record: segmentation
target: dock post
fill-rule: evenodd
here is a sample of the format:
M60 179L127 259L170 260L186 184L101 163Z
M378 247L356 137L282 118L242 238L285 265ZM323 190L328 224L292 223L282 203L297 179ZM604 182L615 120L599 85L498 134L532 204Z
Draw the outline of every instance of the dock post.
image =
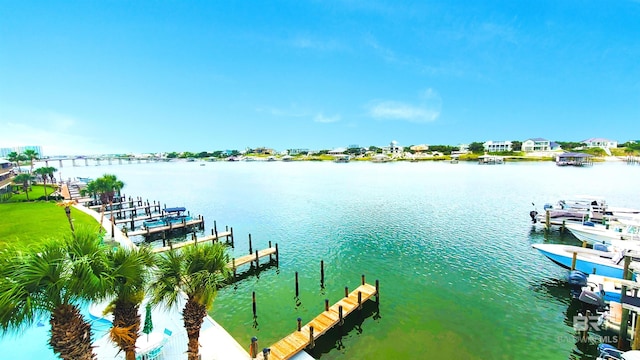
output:
M276 242L275 246L276 252L275 251L276 259L276 265L278 268L279 264L279 254L278 245Z
M361 291L358 291L358 310L362 309L362 295Z
M249 254L252 254L253 253L252 246L252 240L250 232L249 235Z
M299 295L299 285L298 272L295 272L295 293L296 299Z
M365 276L363 273L361 276L361 285L365 285Z
M562 224L560 231L561 229L561 233L564 233L566 226L566 220L564 220L563 219Z
M254 336L254 337L251 338L250 353L250 357L253 359L257 358L258 338Z
M235 280L236 275L236 271L235 258L232 258L232 262L233 276Z
M255 255L256 269L256 273L260 272L259 271L259 252L256 248Z
M629 314L629 310L623 307L622 310L621 323L617 349L622 349L626 348L627 343L628 325ZM623 279L627 280L631 279L632 275L629 270L629 267L631 259L629 256L625 256L623 275ZM621 288L621 294L627 294L627 286L623 284ZM638 327L638 325L635 326Z
M216 220L214 220L214 225L212 231L212 235L216 234L217 236L217 227Z
M269 239L268 245L269 249L272 247L271 239L270 241ZM269 262L272 262L273 258L272 260L272 255L270 252L269 257Z
M577 252L573 252L571 267L571 270L575 270L575 268L577 260Z
M582 247L585 248L587 247L587 242L586 241L582 241Z
M134 223L135 223L133 215L131 213L131 222L130 224L132 232L134 229Z
M343 306L341 305L339 305L338 312L339 316L339 320L338 325L342 326L344 324L343 315Z
M347 298L349 294L349 291L347 286L345 286L345 298Z
M377 278L375 281L375 286L376 292L375 297L376 295L376 302L379 303L379 281Z
M231 245L233 249L234 247L234 240L233 227L231 227L230 229L230 233Z
M199 217L201 220L200 226L200 230L204 230L205 228L205 220L203 216L201 215L199 215Z
M196 233L192 233L192 239L194 242L194 246L197 246L197 237Z
M325 261L321 260L320 265L320 282L321 288L324 288L324 262Z
M309 342L309 348L312 349L315 347L314 336L314 330L313 326L310 326L309 329L309 337L310 335Z
M329 299L325 299L325 311L329 311Z
M253 315L254 319L257 318L256 298L256 294L254 290L252 293L252 305Z
M264 348L263 351L263 358L264 360L268 360L270 352L270 348Z
M545 227L546 229L550 229L551 226L550 221L550 211L548 208L546 211L545 223Z

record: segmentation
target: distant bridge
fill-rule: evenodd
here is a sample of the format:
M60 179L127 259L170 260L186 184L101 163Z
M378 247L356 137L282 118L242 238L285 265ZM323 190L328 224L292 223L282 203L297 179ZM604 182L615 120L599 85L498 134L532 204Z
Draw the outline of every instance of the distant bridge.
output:
M53 163L57 162L60 168L64 167L62 162L71 163L71 166L90 166L90 160L93 165L100 165L104 163L109 165L116 164L120 165L125 164L159 162L163 161L165 162L170 161L173 159L161 157L144 157L146 158L132 157L106 156L76 156L72 157L56 157L41 159L40 161L44 162L48 168L50 162Z

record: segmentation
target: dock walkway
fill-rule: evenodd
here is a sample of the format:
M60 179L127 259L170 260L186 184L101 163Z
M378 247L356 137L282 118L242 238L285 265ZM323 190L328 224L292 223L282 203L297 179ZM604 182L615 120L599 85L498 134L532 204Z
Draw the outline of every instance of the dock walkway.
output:
M196 219L174 223L170 223L169 225L153 227L134 231L127 232L127 236L135 236L140 235L149 236L153 234L160 233L167 231L178 230L176 229L187 228L193 226L199 226L203 229L204 219L200 216Z
M270 352L267 358L271 360L289 359L309 346L313 347L315 340L339 323L345 317L361 306L361 304L377 294L376 286L364 283L357 288L304 326L269 347ZM259 352L256 357L258 359L264 359L263 353Z

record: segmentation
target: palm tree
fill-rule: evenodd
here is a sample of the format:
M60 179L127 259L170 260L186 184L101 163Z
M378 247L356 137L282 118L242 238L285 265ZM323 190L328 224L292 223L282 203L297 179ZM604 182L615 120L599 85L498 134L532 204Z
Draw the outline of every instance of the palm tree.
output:
M23 173L22 173L17 175L13 178L13 182L17 184L21 184L23 189L25 192L27 201L29 201L29 197L28 193L29 187L29 182L33 180L33 176L31 174Z
M156 304L163 303L170 307L175 307L185 295L187 300L182 312L184 325L188 336L188 348L187 352L189 360L196 360L199 356L199 339L202 323L209 310L211 310L218 288L222 282L229 278L230 272L228 265L229 258L224 245L217 243L205 243L183 248L177 251L173 250L161 255L157 263L158 271L157 278L152 287L152 303Z
M114 298L104 312L112 312L114 317L113 324L110 334L112 341L124 351L126 360L136 360L136 344L141 322L139 314L139 309L145 294L146 287L149 283L151 274L150 270L155 264L155 255L148 246L137 249L129 249L120 247L108 254L110 269L109 275L114 279L114 286L111 290L109 296Z
M111 174L104 174L103 176L89 182L86 187L81 193L83 196L88 193L94 196L99 196L101 201L101 215L100 224L102 224L106 202L109 203L111 209L115 193L119 194L125 184L122 181L118 180L116 176Z
M18 172L21 172L20 165L19 163L22 159L22 155L14 151L7 154L7 159L11 162L15 163L18 168Z
M48 316L51 327L49 343L54 352L62 359L94 360L97 356L93 353L91 325L83 318L78 307L79 302L103 298L106 290L113 285L105 275L107 270L106 252L95 232L84 228L66 239L53 239L44 243L39 247L28 248L24 250L11 249L5 250L0 254L2 267L0 272L0 328L5 332L18 332L32 325L43 316Z
M36 169L33 173L41 176L44 184L44 190L46 199L48 202L47 185L47 180L48 178L53 176L53 173L57 171L57 169L53 167L41 167Z
M37 151L30 149L28 149L23 152L23 154L26 159L30 160L30 172L33 172L34 160L37 159L38 159L39 155Z

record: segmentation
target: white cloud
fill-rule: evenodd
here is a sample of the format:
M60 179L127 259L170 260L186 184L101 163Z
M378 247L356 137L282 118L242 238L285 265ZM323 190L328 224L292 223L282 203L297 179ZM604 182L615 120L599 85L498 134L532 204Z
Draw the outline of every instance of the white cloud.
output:
M370 103L368 107L370 115L374 118L379 119L400 120L418 123L434 122L439 116L441 111L441 99L438 93L434 90L430 88L422 92L419 97L421 102L414 104L391 100L377 100Z
M329 116L324 116L321 112L314 117L314 121L316 122L323 123L333 123L339 121L340 121L341 117L339 115Z
M91 136L95 134L87 123L68 115L47 111L49 112L19 113L3 114L0 126L3 130L3 136L0 142L0 147L37 146L41 146L44 156L61 155L86 154L86 155L108 153L107 148L100 144L104 142ZM81 130L85 135L73 133L77 130Z

